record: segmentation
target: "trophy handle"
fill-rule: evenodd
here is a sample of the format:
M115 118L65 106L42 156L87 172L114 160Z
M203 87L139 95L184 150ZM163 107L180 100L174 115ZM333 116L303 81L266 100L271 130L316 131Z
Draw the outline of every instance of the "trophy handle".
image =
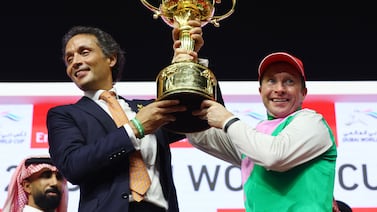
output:
M211 18L209 22L213 24L215 27L219 27L220 26L219 21L220 21L228 17L232 14L233 14L234 10L235 10L236 0L232 0L232 6L230 10L226 13L223 15L214 16ZM220 3L220 1L216 0L216 3Z
M236 0L232 0L232 6L230 10L226 13L222 15L215 15L208 20L208 22L204 22L203 25L204 25L209 22L213 24L215 27L219 27L220 26L219 21L220 21L230 16L235 10ZM151 4L146 0L140 0L145 7L146 7L154 13L153 16L154 19L158 19L158 17L162 16L162 13L158 7L154 6ZM214 0L216 4L221 2L221 0ZM167 23L171 26L173 25L171 23Z
M154 19L158 19L159 16L161 16L161 11L156 7L151 4L146 0L140 0L145 7L146 7L153 12L154 12L153 17Z

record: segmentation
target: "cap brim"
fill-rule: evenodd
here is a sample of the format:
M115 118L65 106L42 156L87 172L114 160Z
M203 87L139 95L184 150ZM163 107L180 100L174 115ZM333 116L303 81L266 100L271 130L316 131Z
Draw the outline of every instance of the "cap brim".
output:
M297 58L287 53L283 52L276 52L278 53L273 53L265 57L261 62L258 69L258 80L260 80L263 73L270 64L277 62L286 62L294 66L300 73L302 77L306 80L305 74L302 62Z

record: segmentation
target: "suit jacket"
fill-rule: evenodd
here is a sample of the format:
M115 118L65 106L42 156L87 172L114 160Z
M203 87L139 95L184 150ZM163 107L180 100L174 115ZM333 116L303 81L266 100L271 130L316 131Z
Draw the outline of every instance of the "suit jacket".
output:
M116 212L120 211L124 212L128 211L130 189L129 186L129 154L135 150L133 145L126 131L122 128L117 128L112 118L99 106L93 101L86 97L82 97L79 101L74 104L58 106L50 109L47 115L47 123L49 143L49 150L52 160L65 177L73 184L80 186L80 194L79 211L84 212L109 211ZM185 137L184 135L172 133L161 128L155 132L157 139L157 164L160 174L160 179L162 186L164 196L168 200L169 212L175 212L179 211L176 193L172 175L171 158L171 154L169 144ZM151 103L154 100L124 100L129 104L133 111L138 111L138 106Z

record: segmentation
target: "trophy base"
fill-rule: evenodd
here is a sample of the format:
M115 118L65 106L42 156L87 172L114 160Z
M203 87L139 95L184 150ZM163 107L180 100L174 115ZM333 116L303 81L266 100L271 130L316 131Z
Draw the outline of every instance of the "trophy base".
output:
M187 111L181 112L173 113L176 118L176 121L170 123L163 126L166 129L175 133L182 134L195 132L199 132L207 129L210 127L207 122L207 120L203 120L197 117L192 115L192 111L199 109L202 101L209 98L203 96L199 94L187 92L178 92L180 93L171 94L163 99L178 99L183 106L184 104L187 108Z
M174 113L177 120L164 126L165 129L181 134L196 132L202 131L209 128L208 122L192 115L192 111L199 109L202 101L206 99L216 100L217 96L216 94L217 90L217 81L213 73L206 67L196 63L190 62L179 62L170 65L160 72L157 78L157 100L172 99L176 99L180 100L180 104L187 106L187 111Z

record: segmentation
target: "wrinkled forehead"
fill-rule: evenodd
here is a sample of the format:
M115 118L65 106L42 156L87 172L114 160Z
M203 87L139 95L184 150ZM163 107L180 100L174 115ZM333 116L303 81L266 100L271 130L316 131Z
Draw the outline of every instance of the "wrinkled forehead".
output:
M88 34L78 34L70 38L65 47L65 54L72 52L78 51L79 49L86 48L94 48L98 47L98 43L97 39L94 35Z

